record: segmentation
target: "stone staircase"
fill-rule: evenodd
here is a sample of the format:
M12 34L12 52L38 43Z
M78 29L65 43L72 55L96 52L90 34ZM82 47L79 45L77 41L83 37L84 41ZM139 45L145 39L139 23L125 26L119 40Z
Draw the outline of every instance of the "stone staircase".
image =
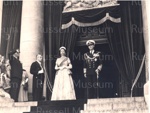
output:
M66 100L50 101L44 101L38 102L38 106L31 107L31 109L30 113L80 113L80 111L84 109L84 104L88 102L87 101L86 99L79 99L75 100Z
M0 113L39 113L39 107L40 109L41 110L42 108L42 111L40 111L40 113L50 113L48 111L51 113L60 113L61 110L61 113L149 113L148 112L148 108L145 102L144 97L131 97L133 98L127 97L123 97L125 98L111 98L95 99L81 100L77 100L59 101L50 101L32 102L16 102L18 103L11 102L7 103L7 102L0 103ZM65 109L63 108L67 108L67 110ZM57 111L59 112L56 112Z
M0 113L17 113L30 112L31 108L31 106L37 106L37 102L8 102L10 103L6 102L1 102L0 105Z
M118 98L96 99L91 99L87 100L87 104L84 105L84 110L81 110L81 113L148 113L148 108L145 102L144 97L126 97L122 98Z

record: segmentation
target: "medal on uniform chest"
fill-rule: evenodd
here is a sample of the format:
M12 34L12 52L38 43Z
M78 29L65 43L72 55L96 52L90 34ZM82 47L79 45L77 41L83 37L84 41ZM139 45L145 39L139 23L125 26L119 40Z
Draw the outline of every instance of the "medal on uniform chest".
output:
M87 60L89 64L90 60L90 59Z
M96 61L97 61L97 58L93 59Z
M99 57L99 53L95 53L94 52L93 57L89 57L86 53L86 57L88 62L93 61L97 61L98 60L97 57Z
M93 56L95 57L99 57L99 53L94 53Z

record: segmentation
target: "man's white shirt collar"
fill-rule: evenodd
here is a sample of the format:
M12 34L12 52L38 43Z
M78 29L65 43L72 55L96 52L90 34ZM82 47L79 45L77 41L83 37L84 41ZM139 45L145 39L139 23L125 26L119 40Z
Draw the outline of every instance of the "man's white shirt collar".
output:
M37 59L37 61L41 66L41 61L40 63Z
M91 54L95 53L94 52L94 50L90 51Z

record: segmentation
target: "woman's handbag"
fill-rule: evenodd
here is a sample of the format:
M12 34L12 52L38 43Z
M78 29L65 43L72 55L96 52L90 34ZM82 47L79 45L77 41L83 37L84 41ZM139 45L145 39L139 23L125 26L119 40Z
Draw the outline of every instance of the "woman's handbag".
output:
M23 85L23 88L26 92L28 89L28 82Z
M28 89L28 78L26 78L23 84L23 88L26 92Z

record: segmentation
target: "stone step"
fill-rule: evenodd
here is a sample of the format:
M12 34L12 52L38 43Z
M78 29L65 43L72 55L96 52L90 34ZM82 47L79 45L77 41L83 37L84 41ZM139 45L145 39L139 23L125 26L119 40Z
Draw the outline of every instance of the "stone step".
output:
M148 109L127 109L129 110L123 109L119 109L121 110L91 110L93 111L85 110L81 110L81 112L79 113L149 113Z
M17 106L19 107L20 106L24 107L27 106L37 106L38 104L38 102L36 101L32 102L16 102L15 101L14 106L18 107Z
M14 102L0 102L0 108L3 107L10 107L14 106Z
M0 113L17 113L30 112L30 109L32 109L28 106L24 107L8 107L10 108L6 107L1 107L0 109Z
M125 102L123 103L127 102L125 103L138 102L144 102L144 100L145 102L144 97L125 97L123 98L113 98L99 99L88 99L87 104L92 104L97 103L95 104L104 103L112 103Z
M19 113L30 112L31 108L31 106L37 106L38 103L36 102L2 102L4 103L0 103L0 113Z
M115 103L113 105L113 109L123 109L136 108L142 108L147 109L146 103L144 102L135 102L131 103L123 103L119 104Z
M109 103L105 104L93 104L87 105L89 104L85 105L85 106L84 110L88 110L92 111L97 110L112 110L113 108L113 104L112 103Z
M32 113L32 112L36 113L33 108L40 107L41 107L45 110L52 110L53 107L55 111L59 109L58 106L64 108L65 105L69 106L70 107L76 107L74 106L79 104L78 103L81 103L82 106L80 110L82 111L79 113L148 113L148 109L144 99L144 97L125 97L123 98L115 98L97 99L88 99L87 101L87 104L84 104L84 110L82 110L83 108L83 103L86 103L86 102L80 102L80 101L77 103L77 100L73 101L65 101L65 103L64 105L64 101L57 102L53 102L49 101L40 102L40 104L37 102L36 101L32 102L11 102L7 103L7 102L0 103L0 113ZM70 104L73 103L75 104ZM52 108L49 107L51 106ZM32 106L32 110L31 108ZM70 111L69 113L71 113Z
M0 107L12 107L17 106L15 107L23 106L21 107L32 106L37 106L38 104L38 102L1 102L0 105Z
M118 102L120 103L108 103L94 104L88 104L84 105L84 110L112 110L123 109L127 109L142 108L147 108L146 103L144 102L138 102L126 103L122 103Z

